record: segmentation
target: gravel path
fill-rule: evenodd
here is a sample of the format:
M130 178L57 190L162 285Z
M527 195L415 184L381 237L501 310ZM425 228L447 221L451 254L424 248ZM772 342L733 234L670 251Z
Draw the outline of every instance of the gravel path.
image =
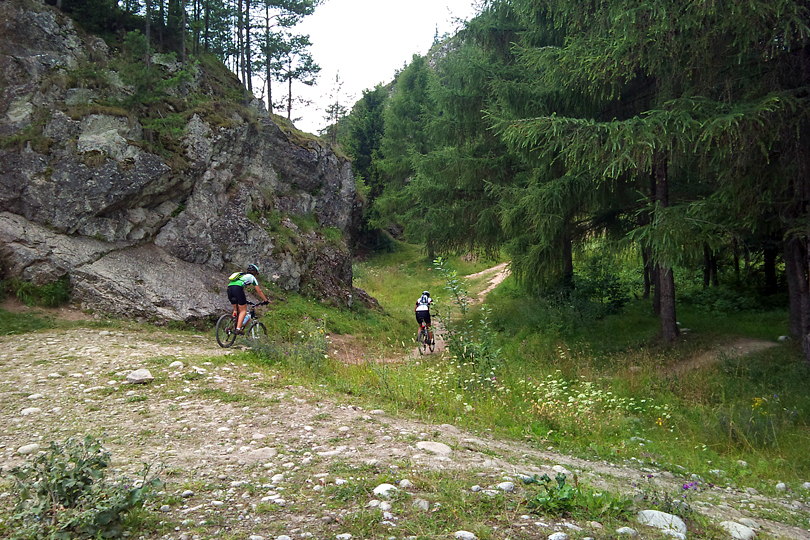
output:
M363 409L347 397L340 402L325 398L316 390L290 384L280 372L244 362L238 350L226 351L216 346L212 336L143 331L103 330L84 328L0 337L0 455L4 471L22 462L26 452L46 447L49 441L89 433L102 438L114 457L114 466L132 475L143 463L162 464L165 486L162 501L166 529L149 538L214 538L226 533L235 538L289 536L293 538L334 538L376 498L359 488L354 498L335 500L335 492L346 484L422 478L422 487L408 487L410 495L430 507L433 494L425 479L435 474L452 477L471 487L476 484L488 487L521 474L553 474L562 466L590 485L625 489L645 475L654 475L654 481L673 489L685 480L669 473L601 462L589 462L509 441L496 440L447 425L433 425L402 418L385 411ZM718 521L754 516L761 527L760 537L810 538L806 530L761 518L762 509L810 518L806 495L787 492L777 499L719 487L702 491L694 507ZM562 521L526 516L499 515L492 518L501 538L546 538L556 530L569 530ZM405 523L417 512L411 504L382 513L393 524L384 538L418 537ZM147 368L155 378L147 384L127 384L126 375L139 368ZM593 524L580 524L594 538L610 538ZM0 497L0 507L11 503L7 495Z

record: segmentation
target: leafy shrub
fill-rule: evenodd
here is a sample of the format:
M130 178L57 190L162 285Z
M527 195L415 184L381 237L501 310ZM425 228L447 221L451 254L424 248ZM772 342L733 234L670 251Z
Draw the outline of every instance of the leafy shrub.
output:
M442 258L437 258L434 262L435 269L445 280L444 289L449 292L452 302L459 310L460 319L456 321L450 313L440 317L445 329L443 334L447 347L460 370L460 385L469 389L473 386L488 385L494 380L495 371L501 363L501 349L495 346L495 332L490 322L490 310L484 306L477 321L470 318L469 309L470 301L464 280L458 276L457 272L448 268ZM468 378L468 372L473 371L474 378Z
M110 454L102 449L101 442L88 435L82 441L72 437L63 444L52 442L48 450L11 471L14 481L14 489L19 499L11 519L14 529L13 539L31 539L106 538L120 536L123 532L122 520L128 512L142 506L152 489L160 485L158 477L149 477L149 469L146 465L142 472L142 481L135 483L123 477L112 481L105 478L105 471L110 463Z
M70 299L70 282L68 276L65 276L53 282L42 285L36 285L33 283L15 278L6 281L4 288L12 292L20 301L29 306L36 306L55 307L67 303Z
M524 483L531 486L538 486L537 490L527 501L527 506L532 510L539 513L556 516L609 517L617 518L626 517L632 505L632 501L628 499L617 497L605 492L594 492L579 485L575 476L573 484L567 482L565 474L558 473L553 481L547 474L524 478Z
M679 296L679 301L693 306L699 311L710 313L734 313L742 311L754 311L762 309L763 305L753 292L740 289L734 289L726 287L710 287L705 289L699 288L685 289Z
M617 272L615 264L605 256L593 256L588 259L581 270L575 274L575 286L572 294L576 298L598 304L602 308L600 316L619 312L630 301L629 286Z

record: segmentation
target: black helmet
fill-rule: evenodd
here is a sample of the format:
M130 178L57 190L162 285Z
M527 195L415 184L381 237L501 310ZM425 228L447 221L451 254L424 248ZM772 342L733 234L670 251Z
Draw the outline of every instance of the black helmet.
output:
M247 271L250 273L255 274L259 274L259 269L258 265L254 264L249 264L247 267Z
M430 295L429 291L423 291L423 293L422 294L428 297L430 297Z

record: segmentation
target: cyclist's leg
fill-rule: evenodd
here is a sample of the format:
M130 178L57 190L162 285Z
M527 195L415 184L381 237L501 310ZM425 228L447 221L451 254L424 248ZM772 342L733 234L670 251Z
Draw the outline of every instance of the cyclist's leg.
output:
M427 326L428 338L429 342L432 343L434 342L434 337L431 324L431 317L429 311L427 311L425 317L425 322Z
M235 306L237 313L237 323L236 325L237 331L241 331L243 322L247 312L247 302L244 291L244 288L237 285L232 285L228 287L228 296L233 306Z

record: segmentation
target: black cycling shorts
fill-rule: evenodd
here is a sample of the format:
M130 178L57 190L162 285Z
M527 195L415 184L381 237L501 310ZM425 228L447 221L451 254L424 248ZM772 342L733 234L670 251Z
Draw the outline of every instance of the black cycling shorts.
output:
M247 301L243 286L235 285L230 285L227 289L227 295L229 300L231 304L240 305L246 305Z
M431 324L431 319L430 312L426 310L421 311L415 311L416 319L417 323L421 325L423 320L429 327Z

